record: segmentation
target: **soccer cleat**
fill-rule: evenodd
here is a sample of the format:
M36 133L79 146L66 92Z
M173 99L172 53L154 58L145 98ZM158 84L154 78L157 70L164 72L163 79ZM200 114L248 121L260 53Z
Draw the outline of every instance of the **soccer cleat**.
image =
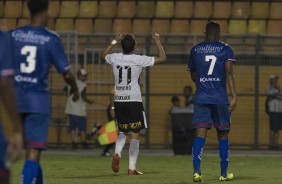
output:
M120 158L118 154L115 154L112 159L112 170L117 173L118 171L119 173L119 164Z
M228 173L226 177L221 176L219 177L219 181L231 181L233 178L235 176L231 173L229 175Z
M128 175L143 175L143 173L139 171L135 170L132 170L128 169Z
M202 176L200 174L196 173L194 173L193 177L193 181L196 182L202 182Z

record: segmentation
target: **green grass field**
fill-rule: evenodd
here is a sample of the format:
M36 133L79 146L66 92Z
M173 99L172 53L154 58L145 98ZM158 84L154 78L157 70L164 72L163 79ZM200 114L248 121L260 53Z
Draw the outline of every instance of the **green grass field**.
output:
M120 172L118 174L114 174L111 170L111 157L101 157L96 154L92 156L88 154L76 155L60 153L56 154L45 154L42 158L42 165L44 172L45 184L134 184L187 184L192 183L192 169L191 156L172 156L160 154L161 155L143 155L141 150L138 162L138 169L144 173L144 175L134 176L127 176L128 162L128 156L122 156ZM282 176L281 172L282 166L282 156L266 156L235 156L231 154L231 159L229 167L229 171L234 173L234 180L228 183L241 184L267 184L271 183L278 184L282 184ZM219 171L219 160L217 156L204 155L202 166L202 170L204 183L218 183ZM12 184L18 184L20 180L20 174L23 161L22 160L12 167Z

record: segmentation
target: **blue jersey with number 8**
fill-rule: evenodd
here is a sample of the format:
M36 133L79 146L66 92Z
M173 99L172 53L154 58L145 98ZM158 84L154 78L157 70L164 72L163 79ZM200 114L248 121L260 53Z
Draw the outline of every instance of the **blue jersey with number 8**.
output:
M191 49L190 58L188 64L188 69L192 72L196 72L196 82L195 103L202 104L228 104L228 98L226 88L226 79L225 62L230 61L235 62L234 54L230 46L222 42L216 41L211 42L203 42L198 44Z
M24 26L11 31L10 30L10 35L12 42L13 55L15 64L15 84L19 107L20 112L29 113L27 112L50 114L50 98L48 90L48 76L51 65L53 64L59 73L64 73L70 67L67 59L65 55L63 47L59 37L56 33L48 30L44 27L40 27Z

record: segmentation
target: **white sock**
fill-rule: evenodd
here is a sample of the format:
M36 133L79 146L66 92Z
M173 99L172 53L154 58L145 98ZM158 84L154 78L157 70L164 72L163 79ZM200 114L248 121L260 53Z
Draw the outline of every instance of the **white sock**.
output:
M135 170L136 168L136 164L138 156L139 150L139 140L135 139L131 139L129 149L129 169L131 170Z
M118 136L117 140L115 144L115 154L118 154L121 158L121 153L126 141L126 135L122 132L120 132Z

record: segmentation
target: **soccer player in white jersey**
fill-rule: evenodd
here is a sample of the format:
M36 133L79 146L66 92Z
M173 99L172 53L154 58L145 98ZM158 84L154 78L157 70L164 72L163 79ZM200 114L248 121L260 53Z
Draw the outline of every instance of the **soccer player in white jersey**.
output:
M119 162L121 157L121 153L126 141L126 136L129 135L131 139L129 149L129 164L128 175L137 175L144 174L136 170L136 163L139 151L139 131L147 127L146 119L142 102L141 93L139 83L139 78L143 68L161 63L167 59L158 34L153 32L152 36L158 50L158 56L152 57L133 54L133 52L136 46L136 42L133 35L128 34L124 36L117 30L115 38L111 43L101 54L101 59L112 65L115 82L115 95L114 104L116 117L118 124L119 133L115 148L115 154L112 160L112 170L117 173L119 170ZM124 53L116 53L110 54L112 49L120 40L123 52Z

